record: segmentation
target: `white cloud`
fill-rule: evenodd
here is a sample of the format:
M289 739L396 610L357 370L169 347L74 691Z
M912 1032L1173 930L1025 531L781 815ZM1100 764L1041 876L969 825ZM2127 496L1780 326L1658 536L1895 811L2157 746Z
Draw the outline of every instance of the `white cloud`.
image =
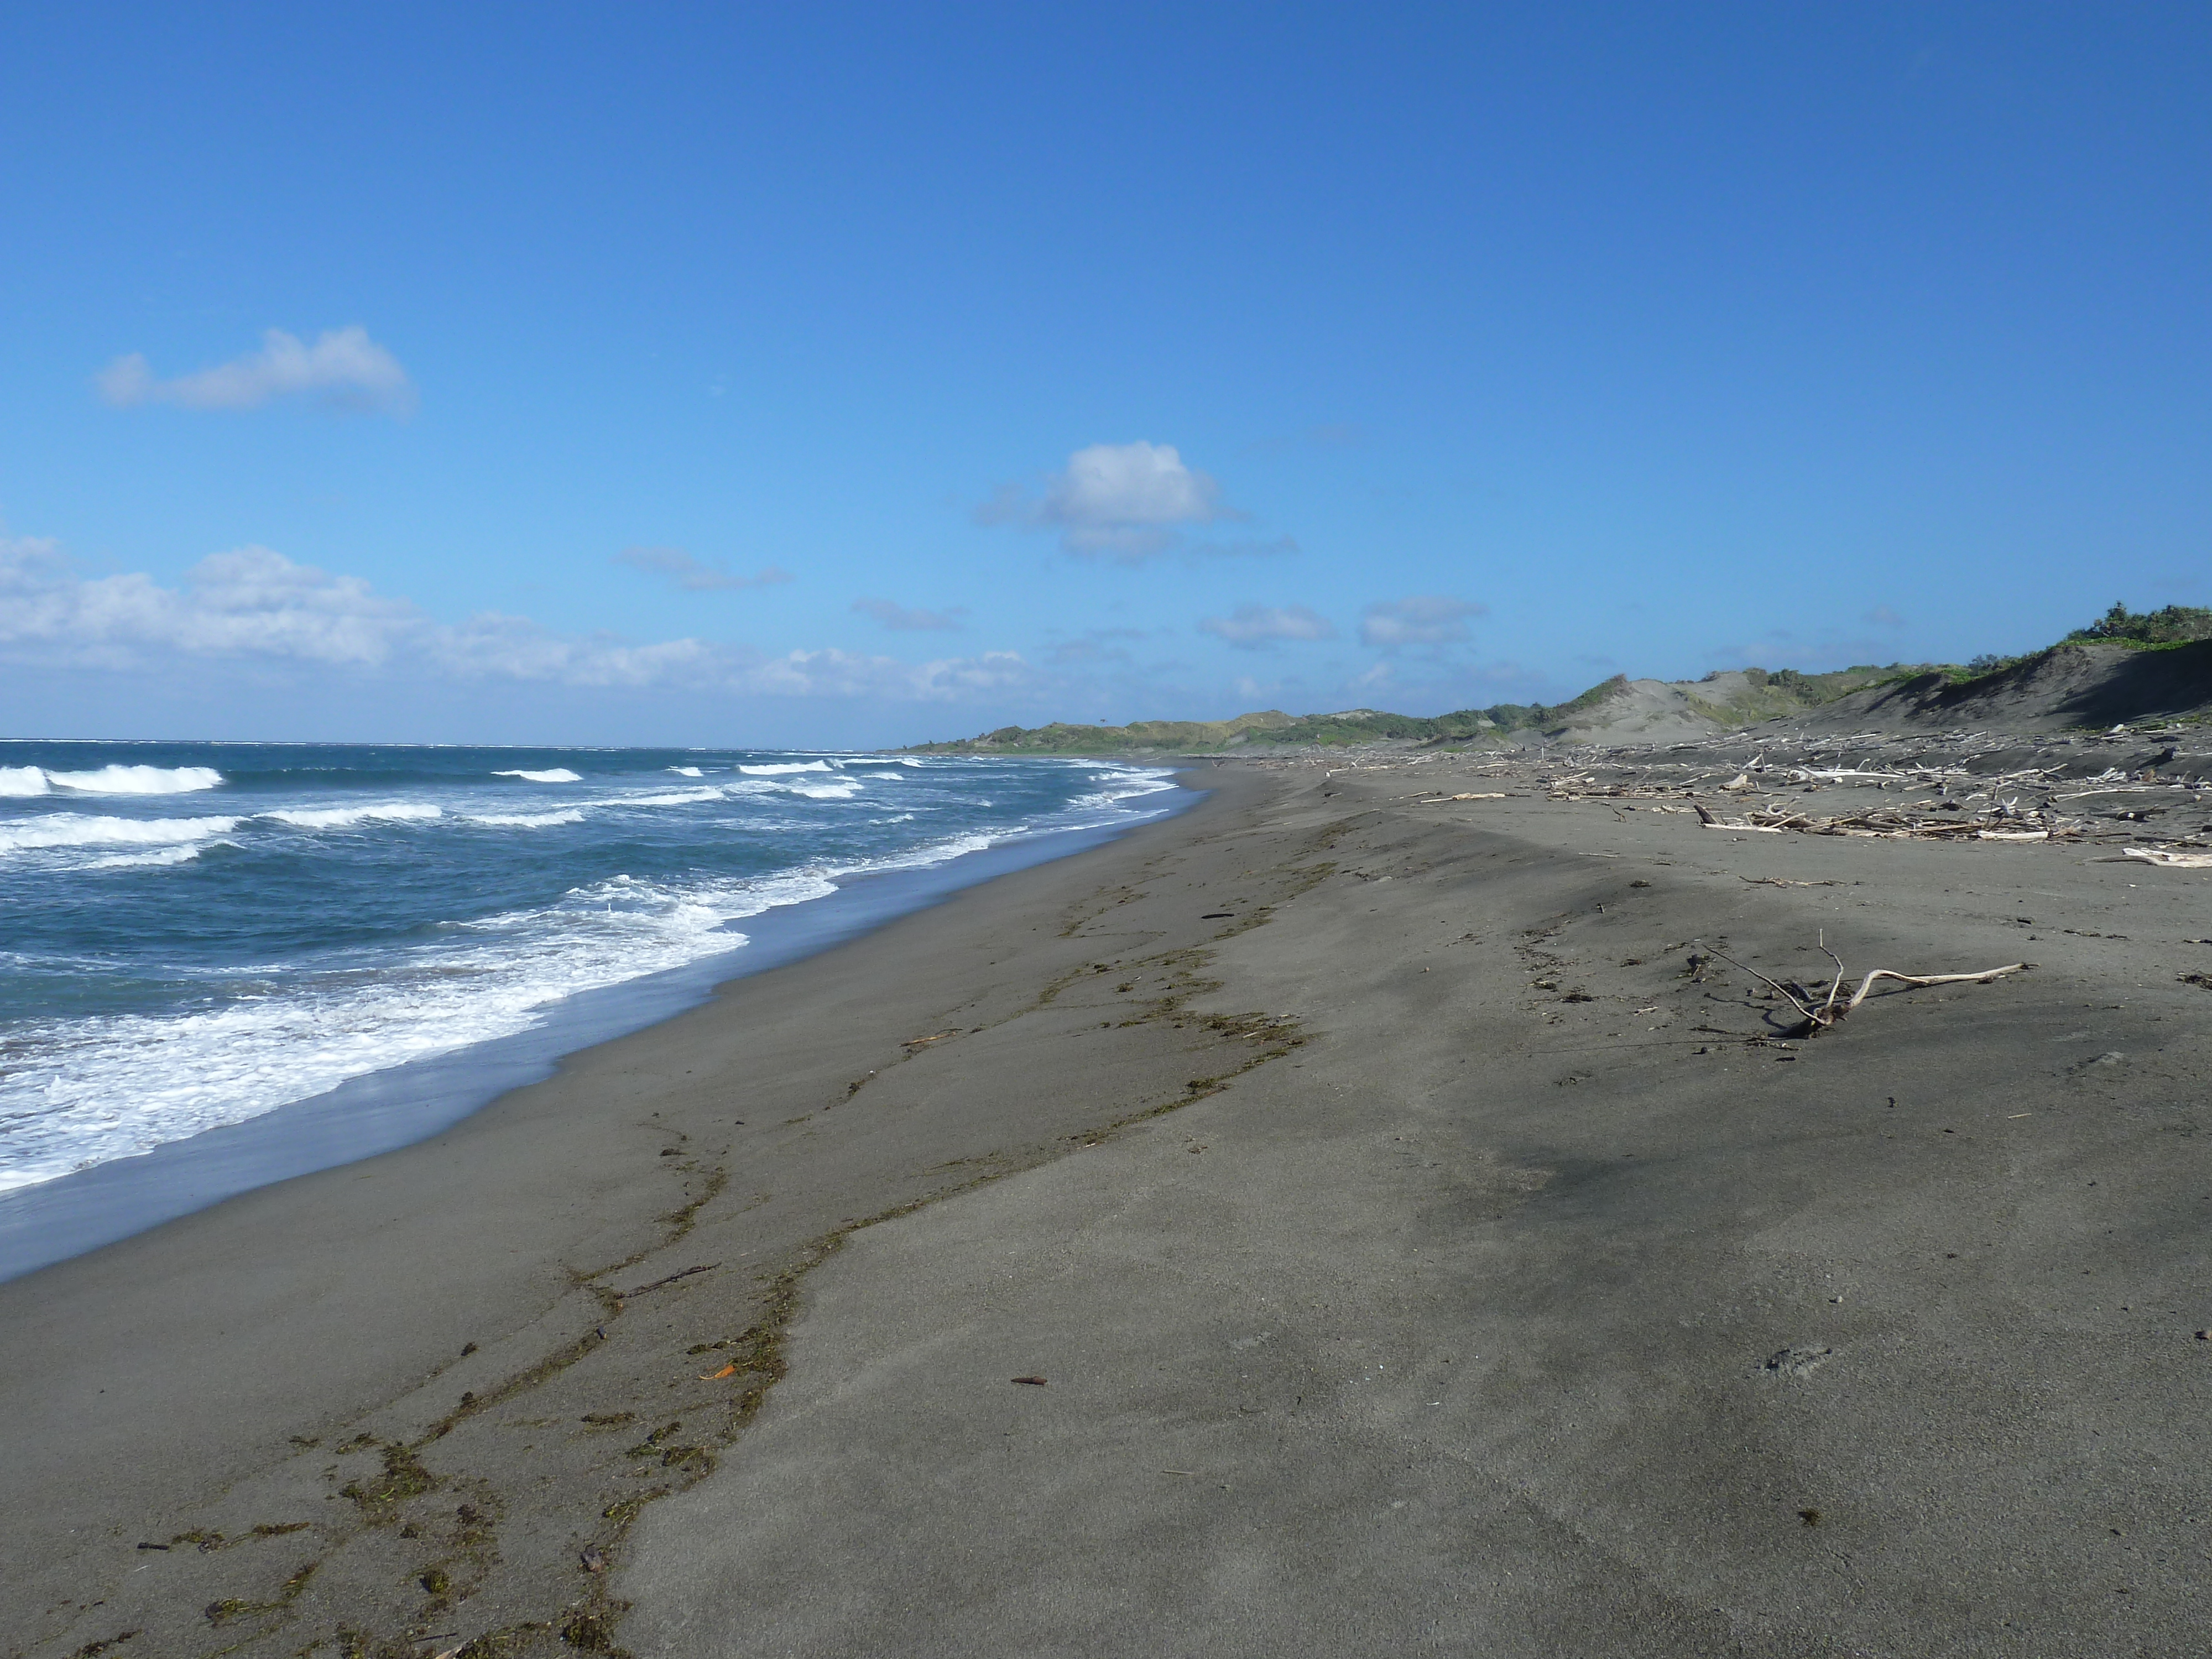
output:
M112 665L148 648L195 653L282 657L333 665L382 664L429 623L408 601L380 598L359 578L337 576L293 562L268 549L251 546L210 556L192 568L181 588L164 588L143 574L118 574L85 581L76 577L50 541L0 543L0 645L56 653L65 659Z
M1220 504L1218 486L1208 475L1187 466L1175 447L1139 441L1124 445L1097 444L1073 452L1063 471L1050 477L1041 500L1028 501L1016 486L1008 486L975 513L978 522L1058 529L1066 550L1079 555L1111 556L1133 563L1177 546L1182 528L1242 516Z
M667 576L682 590L693 592L738 590L789 582L794 579L789 572L771 565L750 576L737 575L719 566L702 563L681 548L635 546L613 556L615 562L647 573Z
M197 410L245 410L258 408L276 398L304 394L329 408L407 416L416 408L416 390L404 368L386 349L373 342L359 325L322 332L311 347L280 328L266 331L262 349L214 368L167 380L155 378L145 356L137 353L118 358L94 378L105 400L119 408L161 401Z
M1466 619L1486 614L1486 605L1439 594L1372 604L1366 608L1361 625L1361 641L1370 647L1389 649L1407 645L1438 644L1466 640L1470 636Z
M900 631L957 630L963 625L957 619L966 612L963 607L955 607L943 613L902 606L884 599L863 599L854 601L851 611L872 617L888 630Z
M1031 691L1045 681L1018 653L1000 652L920 663L834 650L792 652L781 655L693 638L638 644L611 635L562 635L522 617L483 612L458 625L441 623L408 599L378 594L366 580L296 563L266 548L246 547L204 559L173 588L141 573L81 579L50 539L0 538L0 665L150 670L186 662L280 663L317 673L347 671L462 682L490 678L586 687L676 688L719 693L951 702Z
M1197 627L1242 648L1263 648L1284 640L1309 641L1334 638L1336 631L1333 624L1304 605L1273 606L1242 605L1229 617L1201 618Z
M831 650L794 651L761 661L748 672L746 689L778 694L950 702L1021 692L1036 688L1040 679L1035 670L1016 652L989 652L975 658L943 659L914 665L894 659Z

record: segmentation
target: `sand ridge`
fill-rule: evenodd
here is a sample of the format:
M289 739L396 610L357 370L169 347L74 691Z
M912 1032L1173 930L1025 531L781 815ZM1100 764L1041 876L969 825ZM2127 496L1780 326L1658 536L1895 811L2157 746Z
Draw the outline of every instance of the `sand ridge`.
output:
M1297 1018L1307 1045L1118 1141L870 1231L811 1279L785 1378L729 1468L645 1518L622 1583L638 1653L1279 1653L1293 1650L1673 1655L2191 1653L2200 1646L2203 1413L2212 1399L2203 1275L2212 1190L2198 1087L2203 1044L2204 878L2082 861L2080 849L1713 833L1691 818L1530 794L1423 806L1412 791L1476 763L1291 764L1269 826L1328 836L1335 872L1218 953L1228 995ZM1930 970L2035 957L2015 980L1875 997L1837 1032L1793 1041L1790 1012L1747 977L1695 968L1700 939L1778 975L1813 974L1821 935L1851 963Z

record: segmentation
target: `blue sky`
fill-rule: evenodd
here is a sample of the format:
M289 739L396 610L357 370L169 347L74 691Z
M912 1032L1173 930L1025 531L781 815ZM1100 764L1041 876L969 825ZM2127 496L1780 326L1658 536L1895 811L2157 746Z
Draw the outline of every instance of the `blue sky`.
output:
M1607 675L1961 658L2042 644L2111 604L2210 603L2212 9L2193 5L804 6L11 7L0 44L0 734L877 744L1036 721L1559 700Z

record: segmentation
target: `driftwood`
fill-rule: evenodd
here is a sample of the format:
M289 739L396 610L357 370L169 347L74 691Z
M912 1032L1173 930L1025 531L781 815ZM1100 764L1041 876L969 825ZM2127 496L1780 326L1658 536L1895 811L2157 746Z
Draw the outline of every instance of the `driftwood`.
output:
M1764 833L1781 833L1784 826L1753 824L1739 818L1723 818L1717 817L1700 804L1692 802L1692 805L1699 818L1703 827L1728 830Z
M1953 983L1981 982L2027 969L2032 964L2019 963L1970 973L1915 975L1881 968L1869 971L1847 1001L1840 995L1848 978L1842 960L1822 944L1818 947L1835 963L1836 974L1817 1006L1798 993L1804 988L1791 988L1714 948L1705 947L1712 956L1729 963L1765 983L1792 1005L1805 1019L1805 1036L1831 1028L1859 1007L1869 997L1877 981L1889 980L1916 988Z

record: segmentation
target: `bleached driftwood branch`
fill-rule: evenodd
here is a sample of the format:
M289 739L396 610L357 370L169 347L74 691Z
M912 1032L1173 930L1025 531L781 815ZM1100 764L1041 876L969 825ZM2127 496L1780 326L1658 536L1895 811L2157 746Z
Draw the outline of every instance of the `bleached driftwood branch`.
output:
M1877 981L1888 980L1917 988L1953 983L1984 982L2028 969L2032 964L2018 963L1974 972L1938 975L1910 975L1881 968L1869 971L1846 1001L1841 994L1848 977L1842 961L1823 944L1819 947L1835 963L1836 973L1817 1006L1790 988L1713 947L1700 945L1713 956L1760 981L1788 1001L1805 1018L1808 1035L1830 1029L1866 1001Z

